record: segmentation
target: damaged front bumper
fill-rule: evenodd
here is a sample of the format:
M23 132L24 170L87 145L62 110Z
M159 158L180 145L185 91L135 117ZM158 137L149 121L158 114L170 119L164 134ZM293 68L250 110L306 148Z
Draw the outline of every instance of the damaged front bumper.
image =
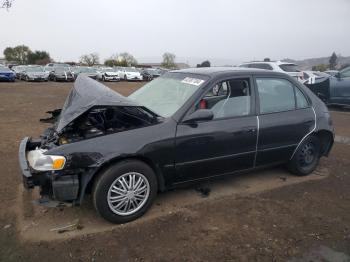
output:
M37 186L40 187L40 194L44 202L54 201L58 204L63 202L67 202L73 204L80 204L79 191L80 185L79 180L79 176L77 173L60 170L56 171L36 171L31 167L27 158L29 151L36 150L41 144L40 140L33 140L26 136L20 143L19 152L19 159L23 183L24 187L29 190Z

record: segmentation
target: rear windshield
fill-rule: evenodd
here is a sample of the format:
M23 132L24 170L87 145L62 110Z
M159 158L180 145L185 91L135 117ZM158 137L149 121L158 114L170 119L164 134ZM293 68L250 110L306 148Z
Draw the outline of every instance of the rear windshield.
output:
M299 70L297 65L293 64L283 64L281 65L278 66L284 71L287 72L300 72L300 70Z

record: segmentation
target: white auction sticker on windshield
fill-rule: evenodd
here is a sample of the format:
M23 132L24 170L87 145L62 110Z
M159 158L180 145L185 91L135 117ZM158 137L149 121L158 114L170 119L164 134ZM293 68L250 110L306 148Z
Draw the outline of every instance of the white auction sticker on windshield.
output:
M204 81L205 80L199 79L188 77L187 77L181 81L182 83L189 84L197 86L200 86Z

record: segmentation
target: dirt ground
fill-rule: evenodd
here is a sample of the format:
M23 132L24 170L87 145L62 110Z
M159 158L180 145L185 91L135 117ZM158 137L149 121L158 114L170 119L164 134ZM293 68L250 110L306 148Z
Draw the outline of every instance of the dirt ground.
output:
M143 217L133 222L123 225L112 225L104 221L96 215L88 197L81 208L49 209L32 205L31 201L38 192L23 192L18 166L17 153L19 143L22 137L29 136L37 137L46 126L37 120L45 116L45 111L61 107L73 83L35 83L17 82L15 83L0 83L0 128L1 132L0 151L0 261L96 261L350 261L350 111L333 108L331 113L336 130L336 142L329 157L322 159L320 166L314 174L301 178L290 175L281 167L223 179L193 187L160 194L151 210ZM125 95L131 93L144 83L107 83L111 88ZM81 223L83 229L59 234L51 229L77 220ZM196 191L198 187L211 189L210 194L206 198Z

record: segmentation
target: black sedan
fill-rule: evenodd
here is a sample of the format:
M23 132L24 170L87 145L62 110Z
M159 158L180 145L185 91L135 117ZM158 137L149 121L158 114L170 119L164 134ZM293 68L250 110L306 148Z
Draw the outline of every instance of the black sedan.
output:
M347 67L333 76L329 77L316 79L313 84L306 84L315 94L327 104L332 105L346 106L350 106L350 67Z
M322 101L303 85L286 74L256 69L218 68L191 69L169 72L142 87L128 97L122 96L102 84L83 76L79 76L62 109L56 110L52 118L54 125L46 130L40 139L24 138L20 144L19 157L25 188L40 187L42 198L39 202L50 206L63 204L80 205L85 194L91 192L94 205L98 213L107 220L116 223L124 223L138 218L149 209L158 192L214 177L244 172L284 163L292 173L301 176L307 175L314 171L321 157L328 155L332 147L334 136L332 124L327 108Z
M141 71L141 74L143 78L143 80L148 81L150 81L154 79L155 78L159 77L162 74L156 69L145 69Z

